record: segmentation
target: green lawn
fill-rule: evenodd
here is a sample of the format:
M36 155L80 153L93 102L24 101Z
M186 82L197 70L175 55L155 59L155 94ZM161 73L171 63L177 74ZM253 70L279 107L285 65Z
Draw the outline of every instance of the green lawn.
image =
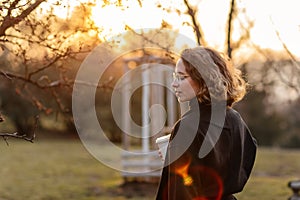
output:
M9 140L10 146L6 146L5 141L0 141L0 148L1 154L0 161L1 165L0 172L0 200L22 200L26 199L33 200L96 200L124 199L141 200L154 199L155 189L156 185L149 186L149 191L146 196L135 188L128 189L120 187L123 182L123 180L118 171L109 168L99 162L90 155L78 140L59 140L37 141L33 144L23 141L12 140ZM256 164L251 178L242 193L237 195L240 200L285 200L293 193L287 186L288 181L296 179L300 179L300 151L292 151L260 148L258 152Z
M112 170L99 162L88 153L78 140L72 140L68 141L38 141L32 144L24 141L10 141L10 145L8 148L4 142L0 145L1 153L0 161L1 165L0 172L0 200L46 200L63 199L61 200L76 199L88 200L97 199L113 199L108 196L110 194L114 195L111 190L122 183L122 179L117 171Z
M286 200L292 195L292 191L287 186L288 182L292 180L300 180L300 150L287 150L277 149L259 148L258 150L257 159L253 171L253 173L250 179L243 192L236 196L241 200Z

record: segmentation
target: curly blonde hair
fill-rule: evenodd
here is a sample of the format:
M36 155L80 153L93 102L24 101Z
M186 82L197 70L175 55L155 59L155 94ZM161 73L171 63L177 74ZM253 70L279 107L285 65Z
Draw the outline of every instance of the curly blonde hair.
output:
M246 92L247 82L241 77L241 71L233 66L228 58L214 50L206 47L196 47L194 48L186 49L182 52L181 57L185 66L187 72L190 76L198 85L200 89L197 94L198 101L203 103L210 104L211 102L211 98L226 100L227 102L227 106L232 106L234 103L239 101L245 96Z

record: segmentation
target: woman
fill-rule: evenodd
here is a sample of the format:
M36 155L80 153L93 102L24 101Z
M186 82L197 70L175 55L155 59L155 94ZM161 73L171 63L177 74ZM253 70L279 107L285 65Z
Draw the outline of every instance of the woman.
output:
M173 75L174 80L172 84L179 102L184 102L188 101L190 108L175 125L172 131L165 162L156 198L158 200L232 200L237 199L232 195L241 191L249 178L255 159L257 146L256 141L252 136L247 126L237 111L232 108L233 104L243 98L246 92L246 83L242 78L239 70L230 65L228 61L215 51L209 48L201 47L196 47L183 51L176 65L175 71Z

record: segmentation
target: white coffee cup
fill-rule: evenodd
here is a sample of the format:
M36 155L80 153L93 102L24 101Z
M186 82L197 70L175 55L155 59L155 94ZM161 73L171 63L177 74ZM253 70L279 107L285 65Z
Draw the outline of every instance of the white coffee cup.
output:
M158 146L160 152L162 156L162 159L164 162L167 151L167 149L169 141L171 134L169 134L164 136L163 136L156 139L156 143Z

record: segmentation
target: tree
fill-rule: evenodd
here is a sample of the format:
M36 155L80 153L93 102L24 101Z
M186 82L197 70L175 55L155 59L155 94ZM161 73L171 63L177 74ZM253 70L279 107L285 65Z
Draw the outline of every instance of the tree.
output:
M246 121L252 133L257 140L259 146L271 146L280 144L281 142L280 140L282 136L284 136L286 130L283 126L285 119L283 115L279 113L268 109L269 105L265 100L267 95L264 91L256 91L254 90L249 92L246 96L243 101L238 103L235 108L239 110L242 116Z
M1 4L0 29L0 46L2 50L0 57L0 65L1 63L0 75L3 83L2 90L10 90L7 94L14 95L14 99L20 99L18 106L29 104L21 108L32 110L36 109L40 112L47 114L58 112L70 113L70 95L66 95L66 90L71 94L73 84L76 71L85 55L99 42L98 35L100 31L90 18L91 7L91 3L81 4L75 8L69 18L65 19L60 18L54 14L54 10L62 4L58 1L52 4L48 4L48 10L42 9L40 5L45 4L44 0L30 1L11 0L5 1ZM21 122L27 112L9 112L8 115L14 115L14 121L18 129L18 133L22 131L27 132ZM2 110L7 110L10 108L4 106L2 100ZM8 98L8 103L12 103Z

